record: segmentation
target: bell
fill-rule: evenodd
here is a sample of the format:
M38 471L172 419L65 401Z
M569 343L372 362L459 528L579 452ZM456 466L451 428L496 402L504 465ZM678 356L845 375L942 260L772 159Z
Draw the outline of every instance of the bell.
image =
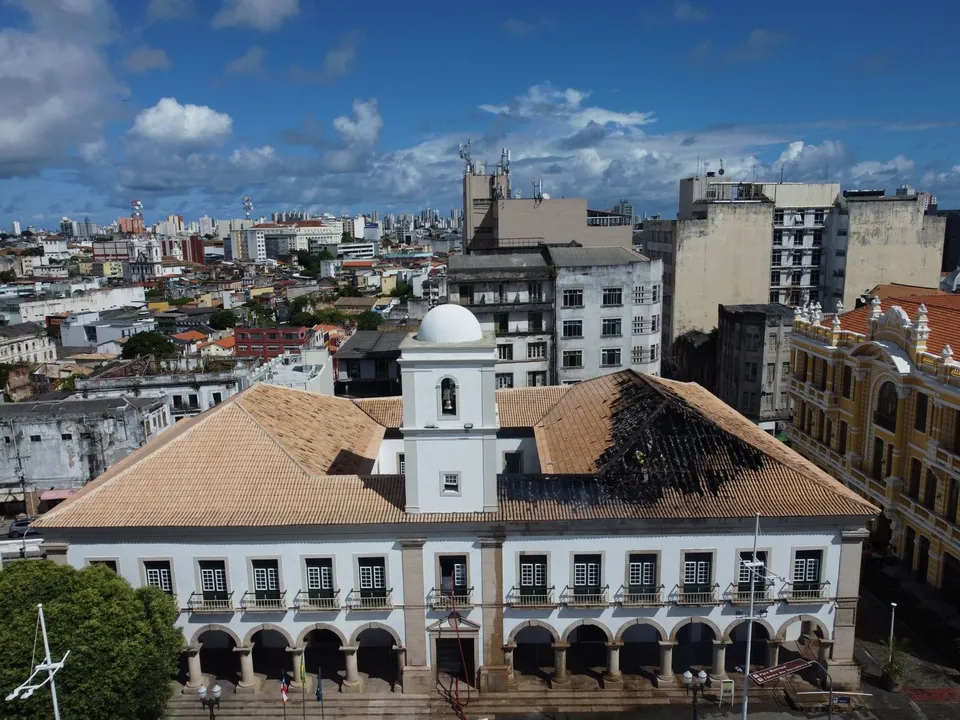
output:
M453 407L449 391L444 395L443 408L444 411L452 411Z

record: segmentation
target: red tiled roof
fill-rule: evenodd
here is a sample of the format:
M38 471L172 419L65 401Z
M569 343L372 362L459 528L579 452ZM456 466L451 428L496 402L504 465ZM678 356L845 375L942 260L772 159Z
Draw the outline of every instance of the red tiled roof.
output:
M175 339L189 342L206 340L208 336L203 333L196 330L190 330L172 335L171 337Z
M927 296L898 297L881 300L881 310L885 311L895 306L900 306L915 323L919 307L922 303L927 309L927 321L930 332L927 342L927 352L939 354L948 343L956 352L960 347L960 295L931 295ZM840 316L841 329L866 334L867 330L867 318L871 309L869 304Z

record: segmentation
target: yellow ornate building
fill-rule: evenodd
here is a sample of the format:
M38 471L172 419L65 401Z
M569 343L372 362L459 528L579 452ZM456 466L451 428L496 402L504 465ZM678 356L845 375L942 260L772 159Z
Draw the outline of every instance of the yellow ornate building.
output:
M790 391L794 404L793 423L788 432L793 448L884 510L874 536L889 541L891 549L918 578L960 599L960 517L957 512L960 495L960 362L954 359L951 343L960 349L960 295L888 298L843 314L841 306L833 317L825 320L819 305L796 310L792 338Z

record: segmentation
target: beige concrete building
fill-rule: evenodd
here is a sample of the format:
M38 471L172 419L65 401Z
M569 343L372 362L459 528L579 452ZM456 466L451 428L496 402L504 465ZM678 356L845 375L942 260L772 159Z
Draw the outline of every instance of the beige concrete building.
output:
M930 205L936 203L931 195L902 186L894 196L885 195L883 191L845 192L837 199L837 210L832 218L824 267L825 304L832 307L838 299L848 308L855 307L856 299L880 283L894 283L930 287L938 287L945 239L946 218L928 214Z
M632 246L632 223L630 218L615 213L588 209L586 198L554 199L547 196L524 198L511 196L509 175L498 169L497 174L477 174L478 170L464 174L464 246L468 251L501 248L517 248L576 243L586 247L622 247L629 250Z

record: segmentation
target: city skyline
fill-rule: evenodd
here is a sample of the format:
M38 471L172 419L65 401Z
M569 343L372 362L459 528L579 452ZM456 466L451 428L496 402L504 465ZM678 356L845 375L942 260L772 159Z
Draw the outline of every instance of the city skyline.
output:
M574 6L556 5L545 15L521 7L485 17L433 2L379 8L373 22L348 7L323 7L310 0L152 0L138 4L90 0L84 3L51 2L41 7L11 1L0 8L0 81L5 100L0 115L0 226L55 226L62 216L108 223L129 212L129 201L139 198L153 221L168 215L242 217L242 195L253 196L257 216L277 211L406 213L425 207L457 207L461 196L458 140L471 138L474 160L494 164L504 146L512 150L514 188L529 197L532 177L541 176L550 196L586 197L599 209L629 197L637 213L675 215L678 179L721 164L730 179L808 181L830 180L848 187L892 189L905 182L938 195L941 208L960 205L960 159L955 156L956 101L943 91L958 53L948 31L960 10L945 4L936 16L903 13L899 6L844 7L813 2L804 17L824 19L817 27L802 24L790 7L743 8L722 13L707 4L677 0L646 4L640 10L623 1L586 16Z

